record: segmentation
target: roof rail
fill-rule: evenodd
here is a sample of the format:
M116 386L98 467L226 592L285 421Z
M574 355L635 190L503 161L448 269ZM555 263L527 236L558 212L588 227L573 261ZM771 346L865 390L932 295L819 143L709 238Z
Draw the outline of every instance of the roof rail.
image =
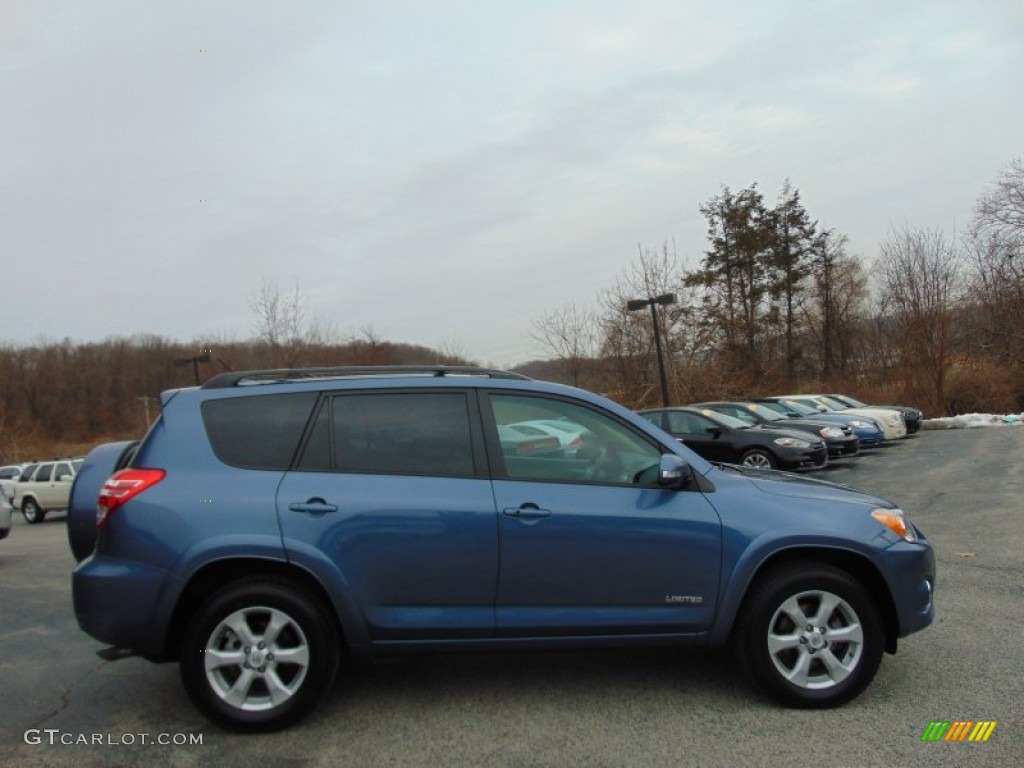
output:
M387 366L350 366L273 369L227 372L216 375L202 384L201 389L227 388L244 385L279 383L292 380L387 376L481 376L498 379L511 379L528 380L529 377L517 373L471 366L417 365L391 365Z

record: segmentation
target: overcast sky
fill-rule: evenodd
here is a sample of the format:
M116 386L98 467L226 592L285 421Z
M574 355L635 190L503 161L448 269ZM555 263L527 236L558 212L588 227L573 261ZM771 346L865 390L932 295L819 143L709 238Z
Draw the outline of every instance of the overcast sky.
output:
M529 334L533 320L567 302L590 306L643 248L674 240L678 255L695 265L707 244L698 206L727 185L738 190L756 181L771 203L789 177L812 217L850 237L851 250L871 260L893 226L963 229L977 197L1024 147L1024 1L860 0L571 1L525 0L147 2L0 0L0 338L17 344L150 333L185 342L253 335L253 296L263 280L287 290L298 283L312 315L346 332L370 325L387 340L452 347L481 362L511 365L543 354Z

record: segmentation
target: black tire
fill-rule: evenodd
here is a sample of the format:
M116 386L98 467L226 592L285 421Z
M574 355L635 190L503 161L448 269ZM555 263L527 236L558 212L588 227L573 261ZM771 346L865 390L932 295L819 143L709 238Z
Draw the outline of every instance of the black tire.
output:
M184 686L194 704L215 723L232 730L246 732L277 730L294 723L308 714L330 690L339 668L340 642L335 619L329 608L302 589L286 581L264 580L256 582L238 581L217 591L200 606L189 622L183 638L180 665ZM212 664L215 652L231 664ZM269 631L272 619L283 626L276 631ZM249 631L246 639L235 632L239 627ZM275 704L271 697L272 687L281 700ZM282 662L280 657L287 654L294 662ZM233 629L225 623L231 616Z
M773 469L777 468L777 461L771 452L762 448L751 448L744 453L741 459L741 464L750 467L764 469Z
M846 572L824 563L802 562L768 572L751 588L737 621L735 643L740 664L762 689L781 703L795 708L824 708L838 706L857 696L873 679L881 662L884 648L883 624L877 607L867 591Z
M26 522L30 524L36 524L41 523L45 520L46 511L41 508L33 498L26 498L22 500L21 507L22 514Z

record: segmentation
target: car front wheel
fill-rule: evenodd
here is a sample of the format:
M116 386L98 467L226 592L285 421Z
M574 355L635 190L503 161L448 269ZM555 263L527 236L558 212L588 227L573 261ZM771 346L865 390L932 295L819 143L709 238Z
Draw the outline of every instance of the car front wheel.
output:
M752 590L745 601L743 612L737 623L736 649L741 663L753 679L770 695L786 705L799 708L821 708L837 706L855 697L871 682L881 662L884 643L883 627L877 607L865 589L846 572L823 563L800 563L770 572Z
M45 513L34 499L27 498L22 501L21 509L23 516L27 523L34 524L43 522L45 518Z
M747 450L742 456L741 463L744 466L761 469L773 469L777 466L773 455L769 451L758 448Z
M198 610L187 628L181 652L181 673L186 690L197 707L218 724L236 731L271 731L290 725L309 713L327 693L335 678L340 661L339 639L334 618L326 606L295 585L283 581L239 582L227 586L209 598Z

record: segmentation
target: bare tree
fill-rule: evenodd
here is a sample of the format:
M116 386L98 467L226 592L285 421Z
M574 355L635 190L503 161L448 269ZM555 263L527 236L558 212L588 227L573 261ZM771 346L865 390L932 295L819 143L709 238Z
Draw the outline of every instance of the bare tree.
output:
M573 386L581 386L584 372L594 356L597 338L598 322L592 311L579 308L574 301L563 307L550 311L534 322L530 336L541 345L545 352L560 362Z
M993 188L979 199L971 229L965 241L972 268L972 302L977 314L977 332L971 337L976 343L976 351L1000 365L1005 365L1014 372L1018 381L1018 398L1024 400L1024 382L1020 381L1024 368L1024 159L1016 159L998 178Z
M881 248L881 256L878 264L881 287L880 301L899 344L903 367L909 377L921 376L927 385L930 407L945 410L944 380L951 348L954 314L961 300L962 270L962 256L958 249L939 232L905 229L893 232Z
M252 299L251 307L256 316L254 327L257 337L269 346L274 363L293 367L302 356L304 322L306 311L306 302L297 282L290 293L282 292L278 284L264 278Z
M1019 254L1020 247L1024 242L1024 158L1016 158L998 177L993 188L979 199L976 205L974 225L976 231L982 231L987 239L994 239L1006 245L1016 246Z

